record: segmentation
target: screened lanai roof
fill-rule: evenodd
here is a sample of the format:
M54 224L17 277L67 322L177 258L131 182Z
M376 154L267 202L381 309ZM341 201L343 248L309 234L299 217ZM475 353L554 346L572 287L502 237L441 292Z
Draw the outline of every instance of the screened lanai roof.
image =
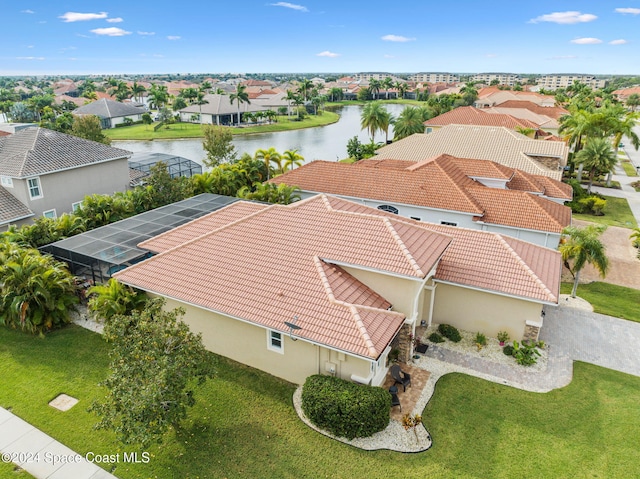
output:
M168 172L172 178L183 176L188 177L202 173L202 166L196 162L180 156L162 153L134 153L128 162L130 168L149 174L152 166L160 162L164 162L167 166Z
M206 193L143 213L48 245L41 249L64 261L75 264L89 266L99 262L111 266L119 266L135 263L149 255L149 251L137 247L138 243L240 200L237 198Z

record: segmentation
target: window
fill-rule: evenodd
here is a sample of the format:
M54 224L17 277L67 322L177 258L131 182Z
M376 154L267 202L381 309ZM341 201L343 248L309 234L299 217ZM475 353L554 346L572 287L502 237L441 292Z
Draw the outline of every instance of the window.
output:
M5 176L0 176L0 184L5 187L9 187L9 188L13 187L13 185L12 178Z
M417 221L421 221L421 218L419 217L415 217L411 216L410 218Z
M441 225L454 226L458 226L458 224L454 222L442 221L440 223Z
M283 340L282 333L275 331L269 330L267 331L268 337L268 342L267 346L269 350L281 353L283 353Z
M53 219L57 218L56 210L54 209L46 211L44 211L43 214L44 217Z
M37 178L29 178L27 181L30 197L32 199L34 199L42 197L42 193L40 185L39 178L35 177Z
M379 205L377 208L377 209L391 213L396 214L400 213L398 212L400 211L396 208L390 205Z
M427 126L426 131L427 134L433 132L433 128L432 127L428 127Z
M72 210L74 213L78 211L78 209L80 209L82 202L80 201L81 202L76 202L72 203Z

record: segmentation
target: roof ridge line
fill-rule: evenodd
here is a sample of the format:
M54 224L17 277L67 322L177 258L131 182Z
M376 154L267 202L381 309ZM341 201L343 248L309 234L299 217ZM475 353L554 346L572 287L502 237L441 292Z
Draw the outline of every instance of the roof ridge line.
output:
M527 198L537 204L542 210L547 217L558 225L559 227L564 228L553 216L547 209L545 201L553 204L554 206L558 204L546 198L541 198L541 197L530 192L522 192L527 194ZM561 206L563 205L558 205Z
M349 308L356 326L359 331L362 338L371 356L376 357L378 356L378 352L361 318L358 310L355 306L351 305Z
M392 224L390 219L386 217L382 217L383 222L389 231L392 237L398 245L400 250L404 255L407 259L413 270L422 277L426 277L426 273L423 272L415 259L401 238L399 234Z
M484 216L485 211L478 203L476 199L467 191L467 187L472 184L468 182L476 183L475 180L471 179L463 170L452 162L446 161L445 166L449 169L447 169L438 161L433 162L449 180L458 191ZM450 171L451 168L455 169L464 179L468 184L464 185L460 184L452 175Z
M506 247L508 252L518 261L526 272L532 277L534 281L548 296L552 298L553 301L557 301L558 298L550 291L546 285L542 282L538 276L520 256L513 248L504 238L501 234L497 234L498 240Z

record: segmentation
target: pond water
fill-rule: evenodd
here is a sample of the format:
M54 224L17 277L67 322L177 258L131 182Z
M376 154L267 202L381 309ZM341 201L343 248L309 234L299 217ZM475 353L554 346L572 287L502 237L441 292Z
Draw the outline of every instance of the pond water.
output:
M346 147L348 140L357 135L361 142L368 143L370 139L368 132L360 129L360 117L363 106L355 105L348 105L336 110L341 116L339 121L327 126L280 132L235 136L233 142L240 155L246 152L253 155L257 149L273 147L280 152L290 149L297 149L307 162L318 159L323 160L334 161L348 157ZM186 139L184 140L124 141L113 141L112 146L135 152L154 152L172 154L184 157L201 164L202 160L206 156L202 148L202 139ZM384 106L395 118L406 106L399 104L390 104ZM385 142L385 134L378 133L374 139L378 142ZM389 130L389 138L393 138L393 125Z

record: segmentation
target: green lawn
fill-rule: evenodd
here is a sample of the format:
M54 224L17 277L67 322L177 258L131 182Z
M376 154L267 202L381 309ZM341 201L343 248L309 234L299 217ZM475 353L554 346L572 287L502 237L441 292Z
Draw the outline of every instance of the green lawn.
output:
M576 295L591 303L595 312L603 314L633 321L640 323L640 290L630 288L601 282L593 282L588 284L579 284ZM572 289L573 283L561 283L561 294L570 294Z
M632 177L636 177L638 176L636 168L633 166L629 160L621 161L621 165L627 176Z
M635 218L632 213L627 201L626 198L620 198L608 196L604 196L607 202L603 216L598 216L587 214L582 214L574 213L572 218L580 220L593 222L610 226L615 226L627 228L634 228L638 226Z
M293 386L258 371L219 358L217 378L207 383L197 395L198 402L182 430L168 434L164 445L152 447L150 464L119 464L113 471L120 479L135 478L386 478L398 475L410 478L557 478L564 477L621 478L635 477L640 467L635 438L640 427L637 405L640 401L640 378L576 362L574 381L568 387L546 394L530 393L458 374L443 377L437 385L435 396L425 410L424 419L435 443L429 451L417 454L404 454L385 451L366 452L334 441L312 431L300 422L291 405ZM107 374L107 345L97 335L73 326L40 339L0 327L0 358L3 370L0 404L79 452L90 451L107 454L137 449L119 445L109 432L91 430L95 419L85 408L104 392L95 384ZM46 402L62 391L79 398L81 402L65 414L49 407Z
M185 123L170 124L168 129L163 127L154 132L153 125L139 125L103 130L104 134L114 140L144 140L190 138L197 138L202 137L201 124ZM309 115L300 121L295 121L293 115L290 120L286 115L277 117L277 122L263 125L238 128L232 128L233 134L243 134L264 133L308 128L327 125L339 121L339 116L336 112L324 111L319 115Z
M27 479L34 478L24 470L17 469L19 467L11 463L0 462L0 478L5 479Z

